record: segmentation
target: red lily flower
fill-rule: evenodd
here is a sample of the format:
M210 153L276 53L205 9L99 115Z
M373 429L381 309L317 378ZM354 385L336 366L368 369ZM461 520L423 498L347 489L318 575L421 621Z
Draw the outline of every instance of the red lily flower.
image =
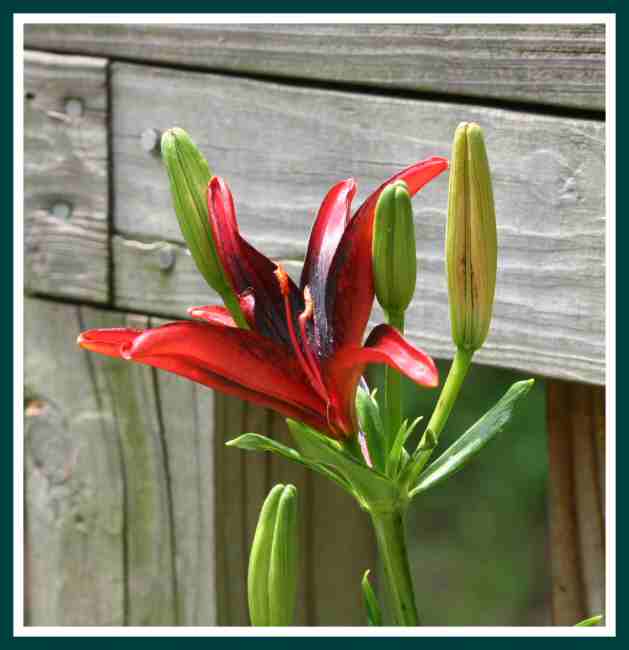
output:
M324 199L312 231L299 288L282 269L245 241L239 233L232 195L221 177L212 177L208 191L209 216L219 256L251 330L239 329L226 309L216 306L191 307L187 312L201 322L177 322L146 330L121 329L93 330L82 333L77 341L83 348L167 370L207 386L272 409L342 440L357 431L354 401L358 381L368 363L384 363L407 375L418 384L433 387L438 384L438 373L432 358L408 343L395 329L383 324L374 328L363 347L362 340L374 299L372 268L372 234L374 213L379 194L389 182L399 179L406 181L411 195L448 167L445 158L431 158L407 168L384 183L350 218L351 202L357 190L352 178L336 184Z

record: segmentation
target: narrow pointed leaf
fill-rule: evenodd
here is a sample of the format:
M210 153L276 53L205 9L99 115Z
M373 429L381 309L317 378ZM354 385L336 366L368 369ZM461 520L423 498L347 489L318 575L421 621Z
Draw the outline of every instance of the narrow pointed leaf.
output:
M356 397L356 405L359 423L360 428L366 435L369 454L375 468L384 474L385 470L387 453L386 445L387 441L379 410L379 406L374 394L359 386Z
M228 447L234 447L245 450L254 451L269 452L274 453L294 462L299 463L331 479L353 495L353 491L345 479L337 473L325 466L311 461L307 459L294 449L273 440L262 435L254 433L245 433L236 438L225 443Z
M399 471L402 454L406 442L419 422L422 418L418 416L409 426L407 420L404 421L397 434L390 452L387 459L386 470L387 476L395 476Z
M329 438L309 427L293 420L287 419L291 434L304 457L318 463L322 463L331 467L343 476L352 486L365 505L372 505L376 507L389 505L396 500L398 495L396 487L385 476L361 463L356 458L345 451L340 443Z
M414 485L418 477L430 458L438 443L438 439L430 429L427 430L413 453L406 461L400 471L399 479L399 483L407 486Z
M410 493L411 497L436 485L460 470L510 421L516 406L520 399L530 391L535 380L531 380L514 383L500 401L456 441L420 475L417 484Z
M382 626L382 615L378 601L369 580L369 576L370 570L366 570L361 582L364 603L366 608L368 625L371 626Z
M602 625L603 615L595 615L595 616L585 619L574 625L577 626L584 627L593 626L597 626Z

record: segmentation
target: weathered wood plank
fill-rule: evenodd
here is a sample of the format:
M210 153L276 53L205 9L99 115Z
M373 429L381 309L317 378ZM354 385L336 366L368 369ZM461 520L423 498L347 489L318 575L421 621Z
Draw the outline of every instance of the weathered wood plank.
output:
M243 452L225 447L225 442L241 433L248 405L235 398L223 395L217 395L217 411L215 443L214 450L217 468L216 495L216 523L218 536L219 552L217 556L217 582L219 591L218 624L230 626L249 625L246 581L250 542L247 538L247 474Z
M375 538L368 514L361 510L356 502L339 487L323 477L317 475L312 477L311 500L310 540L312 557L311 564L315 568L312 578L313 599L315 608L312 625L321 626L335 625L366 626L366 615L362 601L360 582L366 569L376 570L378 562ZM316 568L324 566L325 571Z
M25 57L24 84L24 162L25 284L27 291L103 302L109 300L108 259L108 171L107 118L107 61L103 59L54 55L40 52L26 52Z
M139 145L142 130L180 125L189 130L218 173L226 177L234 192L244 235L275 260L303 260L308 233L319 204L328 188L341 177L354 176L360 181L360 197L407 163L431 155L448 155L453 131L460 120L476 120L484 127L494 176L500 248L500 261L494 322L486 345L476 358L480 363L520 369L528 372L593 383L604 382L605 352L605 180L604 123L442 103L377 97L294 87L211 75L118 64L112 67L114 184L116 197L115 228L128 239L182 241L169 198L167 178L158 157L146 154ZM417 299L407 315L408 333L436 357L451 357L453 350L449 335L447 297L443 261L447 176L443 175L422 191L415 204L419 267ZM159 270L158 252L118 240L116 248L116 304L177 316L184 315L184 305L206 301L211 292L203 290L190 262L180 255L169 274Z
M216 600L215 555L216 551L214 465L213 441L214 431L214 393L202 386L184 380L170 373L155 371L155 377L164 448L166 454L173 526L172 532L175 572L176 621L178 625L216 625ZM150 326L164 324L159 319L151 318Z
M155 386L155 371L151 368L85 352L91 356L96 389L104 409L113 416L122 456L125 486L125 517L126 623L130 625L172 625L176 623L175 584L172 542L173 536L173 524L171 516L170 487L163 440L163 432ZM90 308L81 308L84 328L124 326L141 328L147 326L147 318L142 316L127 316Z
M604 495L605 475L604 471L605 393L603 388L585 386L569 382L553 381L548 383L548 423L550 458L550 513L553 621L555 625L572 625L588 617L605 612L605 528Z
M25 42L28 47L133 59L219 70L366 85L384 88L434 92L482 98L494 98L583 108L604 109L605 54L604 25L500 25L424 24L388 25L381 24L239 25L38 25L25 26Z
M125 624L124 495L124 474L113 412L104 407L95 391L91 359L76 346L75 339L82 326L78 308L32 299L25 299L25 384L25 484L26 537L25 563L28 569L25 584L28 605L27 622L31 625L121 625Z

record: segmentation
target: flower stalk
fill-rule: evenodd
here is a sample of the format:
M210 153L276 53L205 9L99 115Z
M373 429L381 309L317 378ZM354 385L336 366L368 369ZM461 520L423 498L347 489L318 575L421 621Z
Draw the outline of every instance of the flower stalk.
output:
M403 514L400 508L392 511L372 512L371 517L375 532L379 551L384 567L392 613L396 625L403 626L418 626L419 622L406 546Z

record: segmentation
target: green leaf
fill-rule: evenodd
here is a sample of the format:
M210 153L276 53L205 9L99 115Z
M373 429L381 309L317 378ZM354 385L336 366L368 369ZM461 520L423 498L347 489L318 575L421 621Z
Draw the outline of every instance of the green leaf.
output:
M226 446L239 448L244 450L270 452L284 457L290 460L301 464L313 470L318 472L331 479L353 495L353 490L347 481L336 472L318 463L309 460L305 458L294 449L259 434L253 433L245 433L238 437L225 443Z
M369 577L370 570L366 570L362 579L361 583L363 595L363 599L367 613L368 626L382 626L382 616L379 604L368 577Z
M531 380L514 383L500 401L459 438L419 476L418 482L410 493L412 497L440 483L461 469L510 421L517 403L523 397L530 391L535 380Z
M427 429L423 435L417 447L410 458L406 459L401 468L398 479L398 483L403 486L414 485L419 475L431 456L438 443L437 438L431 430ZM404 453L402 455L403 462L405 460Z
M361 430L365 432L367 439L367 445L371 459L376 469L383 473L385 472L387 451L386 448L387 440L379 410L379 406L375 397L376 389L371 394L363 388L359 386L356 396L356 407Z
M590 626L597 626L602 625L603 619L603 615L596 615L581 621L574 626L581 626L585 627Z
M341 474L353 488L363 505L379 508L383 507L387 508L397 501L398 492L394 483L372 468L368 467L346 451L340 443L297 421L287 419L290 432L302 454L305 458L318 464L322 463Z
M409 437L412 433L422 417L417 417L409 427L407 419L403 422L395 437L394 443L388 456L386 466L386 475L392 477L397 475L400 468L400 464L405 444Z

